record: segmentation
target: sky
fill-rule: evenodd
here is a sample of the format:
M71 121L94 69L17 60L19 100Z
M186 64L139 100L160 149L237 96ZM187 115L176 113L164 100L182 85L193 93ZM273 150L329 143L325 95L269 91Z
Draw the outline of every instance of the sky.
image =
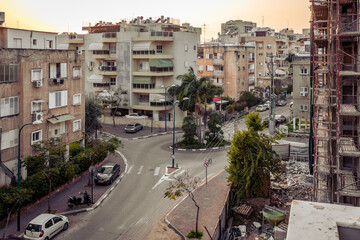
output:
M256 22L258 27L270 27L278 31L284 28L288 28L292 29L297 33L301 33L302 29L309 28L310 12L309 6L310 6L309 0L203 0L182 0L176 3L175 1L143 0L132 1L114 0L99 1L89 0L63 0L59 1L47 0L0 0L0 11L5 13L5 22L3 26L17 28L56 32L74 32L81 33L83 24L87 22L94 24L100 20L104 21L117 22L123 19L130 20L139 16L145 16L143 18L164 16L180 20L180 23L189 23L195 27L202 27L206 24L205 35L206 41L216 36L221 30L221 24L231 20L242 20ZM203 34L201 40L205 38Z

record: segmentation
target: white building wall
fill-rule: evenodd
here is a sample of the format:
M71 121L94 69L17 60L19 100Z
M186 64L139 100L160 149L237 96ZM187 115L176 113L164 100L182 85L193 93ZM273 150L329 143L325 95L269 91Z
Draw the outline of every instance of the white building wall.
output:
M7 38L8 44L7 48L16 48L37 49L56 49L57 43L57 33L51 33L34 31L17 29L8 29L8 40ZM14 39L20 39L21 41L21 46L18 45ZM52 41L52 48L49 48L48 41ZM34 45L34 40L36 40L36 45Z

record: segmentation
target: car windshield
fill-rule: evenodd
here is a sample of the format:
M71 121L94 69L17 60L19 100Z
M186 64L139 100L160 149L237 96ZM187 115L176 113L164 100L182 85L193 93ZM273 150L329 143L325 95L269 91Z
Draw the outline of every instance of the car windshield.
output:
M28 227L27 225L26 230L36 232L41 232L41 225L33 224L28 224Z
M136 125L134 124L129 124L125 127L134 127Z
M104 174L108 174L112 172L113 167L102 167L99 172L100 173Z

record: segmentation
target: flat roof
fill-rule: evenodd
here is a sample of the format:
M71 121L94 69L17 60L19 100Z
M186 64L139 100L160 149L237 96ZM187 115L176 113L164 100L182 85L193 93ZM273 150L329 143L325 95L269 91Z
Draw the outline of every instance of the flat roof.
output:
M287 240L310 239L323 240L339 240L338 226L360 229L360 207L356 207L344 205L332 204L315 202L295 200L291 203L290 215L287 233Z
M7 27L0 27L0 29L9 29L14 30L27 31L36 32L43 33L54 34L58 35L58 32L54 32L42 31L38 30L26 29L15 28Z

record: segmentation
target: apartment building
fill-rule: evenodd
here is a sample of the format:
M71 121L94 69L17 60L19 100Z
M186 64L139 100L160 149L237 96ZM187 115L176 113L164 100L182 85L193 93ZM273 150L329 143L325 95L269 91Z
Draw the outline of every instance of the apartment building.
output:
M313 107L314 111L313 126L313 151L314 160L313 164L314 176L314 199L319 202L345 204L360 206L360 184L359 180L360 170L359 159L360 155L359 146L359 119L360 115L359 100L359 78L360 74L359 53L359 38L360 34L359 25L359 1L353 0L323 1L313 0L311 8L313 32L311 41L313 42L312 60L313 72Z
M230 20L225 23L222 23L221 26L221 30L220 34L223 35L235 35L243 33L246 33L257 27L257 24L249 21L237 20Z
M6 185L15 180L18 166L18 145L20 141L20 158L35 155L39 153L33 146L43 140L50 140L61 139L61 145L68 149L68 144L74 142L83 140L82 134L85 124L85 97L83 72L84 66L84 57L71 50L56 50L57 34L44 32L0 27L0 139L0 185ZM26 177L26 169L22 167L22 177ZM21 142L18 138L20 130L21 136Z
M310 126L310 109L311 105L310 98L310 87L311 89L310 80L310 53L302 53L304 54L299 54L293 57L292 63L293 77L293 106L292 113L293 123L294 129L305 129L309 130Z
M240 46L238 43L228 43L226 44L213 42L215 43L205 43L198 47L198 60L197 64L198 74L197 72L198 77L209 77L215 85L223 87L224 91L223 96L227 96L235 100L238 99L242 91L250 91L255 85L254 69L255 55L255 45Z
M93 25L87 25L82 28L89 33L84 35L70 34L60 35L60 45L67 47L84 56L86 65L84 75L86 81L85 88L86 94L97 95L103 91L112 92L118 91L121 95L121 100L119 108L123 115L133 112L144 114L152 117L157 126L163 127L165 120L173 120L173 102L171 96L165 91L169 86L182 83L176 77L187 72L190 66L196 69L197 44L200 40L201 29L192 27L188 24L179 25L179 20L162 17L153 19L149 18L137 17L130 21L124 20L118 23L100 22ZM181 123L185 114L177 108L176 117L176 126Z

